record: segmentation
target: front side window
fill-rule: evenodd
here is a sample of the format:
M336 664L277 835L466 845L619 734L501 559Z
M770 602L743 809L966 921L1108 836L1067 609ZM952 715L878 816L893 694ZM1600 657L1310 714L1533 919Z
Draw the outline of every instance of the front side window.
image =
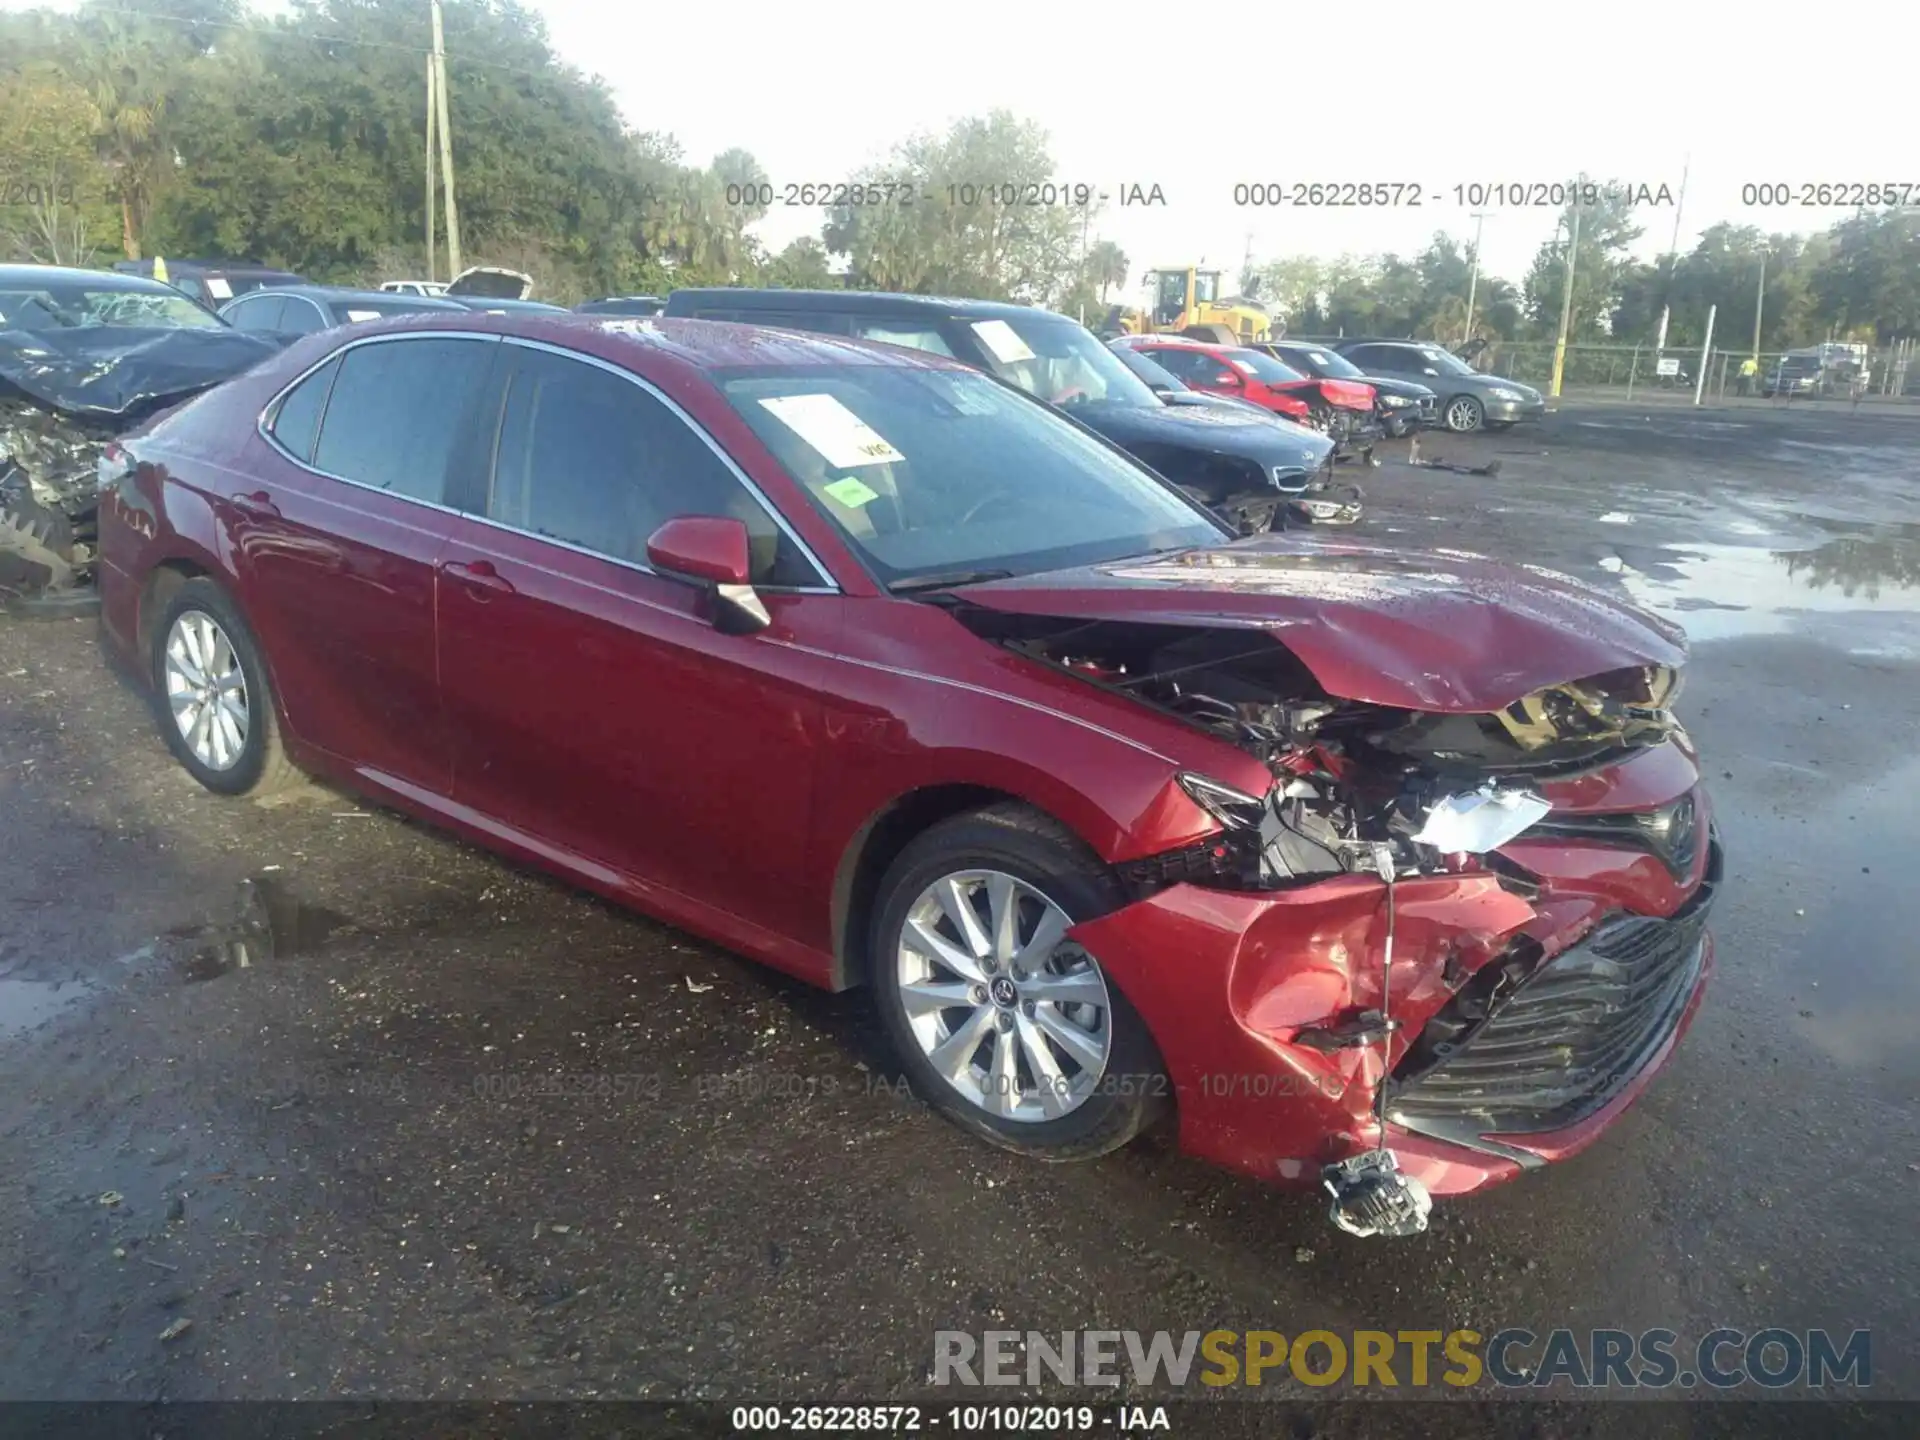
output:
M686 515L735 517L747 525L755 584L816 585L821 579L764 507L694 429L662 401L628 379L585 362L543 351L521 350L507 388L487 509L488 517L505 525L622 561L645 564L647 539L667 520Z
M287 302L283 296L260 296L235 303L223 313L230 323L240 330L273 332L280 330L283 308Z
M886 585L955 572L1026 573L1220 541L1222 528L1149 472L1049 410L978 373L901 365L767 367L716 372L722 391L812 501Z
M342 354L312 462L316 469L360 484L435 503L442 503L448 462L461 428L484 377L495 342L439 338L364 344Z
M280 328L284 331L299 334L316 333L330 327L322 311L310 301L299 297L287 297L280 321Z

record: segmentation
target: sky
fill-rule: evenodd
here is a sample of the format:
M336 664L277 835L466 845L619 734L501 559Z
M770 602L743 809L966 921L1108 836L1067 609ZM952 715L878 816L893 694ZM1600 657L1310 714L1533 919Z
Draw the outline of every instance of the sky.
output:
M1227 270L1292 255L1419 251L1438 230L1468 241L1481 229L1484 269L1518 283L1559 217L1546 187L1581 174L1648 189L1637 254L1654 255L1719 221L1801 232L1826 228L1850 209L1797 203L1804 184L1902 183L1920 204L1920 180L1897 87L1867 57L1913 24L1906 6L1868 0L1835 9L1843 23L1771 23L1751 5L1625 1L1595 7L1487 10L1375 0L1363 6L1158 7L971 0L966 5L738 0L726 6L569 0L523 0L544 18L560 58L607 81L632 127L673 133L696 164L736 145L755 154L775 185L845 180L910 135L1003 107L1045 128L1061 183L1090 185L1111 197L1092 234L1119 243L1135 269L1200 264ZM1303 184L1358 185L1395 186L1403 204L1351 208L1250 202ZM819 228L818 209L778 206L757 229L771 249ZM1742 187L1778 184L1794 204L1757 205ZM1119 205L1129 186L1165 204ZM125 0L126 7L166 12L165 0ZM1455 186L1484 186L1479 205Z

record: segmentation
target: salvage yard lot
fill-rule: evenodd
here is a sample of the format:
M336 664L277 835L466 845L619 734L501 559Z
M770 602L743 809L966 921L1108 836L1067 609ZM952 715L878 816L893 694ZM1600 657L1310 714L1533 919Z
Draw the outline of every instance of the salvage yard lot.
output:
M1367 473L1362 538L1473 549L1611 584L1681 620L1698 639L1681 709L1701 749L1730 861L1715 919L1720 965L1705 1008L1672 1065L1625 1121L1585 1156L1479 1198L1440 1203L1431 1232L1411 1241L1357 1240L1330 1230L1319 1198L1270 1190L1143 1144L1089 1167L1042 1167L984 1148L898 1093L859 994L829 997L328 790L265 807L206 794L168 756L140 700L104 667L90 621L0 626L0 1290L12 1319L0 1395L14 1397L891 1397L924 1393L935 1329L1553 1328L1873 1328L1875 1396L1919 1399L1920 1264L1911 1217L1920 1188L1920 974L1912 963L1920 894L1902 880L1920 825L1920 417L1841 407L1637 407L1576 405L1537 428L1422 444L1426 456L1503 466L1492 480L1403 465ZM1655 1434L1687 1417L1583 1414L1578 1434ZM1751 1434L1748 1412L1700 1422Z

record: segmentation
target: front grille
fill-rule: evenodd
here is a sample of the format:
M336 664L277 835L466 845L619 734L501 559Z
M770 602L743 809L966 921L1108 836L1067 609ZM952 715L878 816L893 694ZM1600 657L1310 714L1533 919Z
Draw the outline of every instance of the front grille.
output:
M1696 801L1691 792L1666 805L1643 811L1584 815L1568 814L1550 815L1530 829L1529 836L1545 835L1596 840L1646 851L1661 859L1676 880L1689 879L1698 854L1700 831Z
M1584 940L1532 971L1503 1001L1480 994L1471 980L1425 1031L1450 1038L1438 1046L1416 1042L1397 1068L1388 1097L1391 1118L1413 1130L1468 1140L1483 1134L1549 1132L1576 1123L1604 1107L1631 1082L1677 1025L1703 965L1706 919L1718 881L1722 856L1714 843L1705 881L1683 908L1669 919L1624 915L1605 922Z

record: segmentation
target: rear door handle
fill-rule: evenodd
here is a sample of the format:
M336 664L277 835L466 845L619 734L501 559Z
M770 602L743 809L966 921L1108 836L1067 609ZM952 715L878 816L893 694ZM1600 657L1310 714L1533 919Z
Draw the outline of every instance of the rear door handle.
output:
M247 513L276 518L280 517L281 512L265 489L235 495L232 500L236 507Z
M472 589L509 594L516 593L515 588L509 580L499 574L491 562L484 560L476 560L471 562L449 561L443 562L440 568L451 577L462 582Z

